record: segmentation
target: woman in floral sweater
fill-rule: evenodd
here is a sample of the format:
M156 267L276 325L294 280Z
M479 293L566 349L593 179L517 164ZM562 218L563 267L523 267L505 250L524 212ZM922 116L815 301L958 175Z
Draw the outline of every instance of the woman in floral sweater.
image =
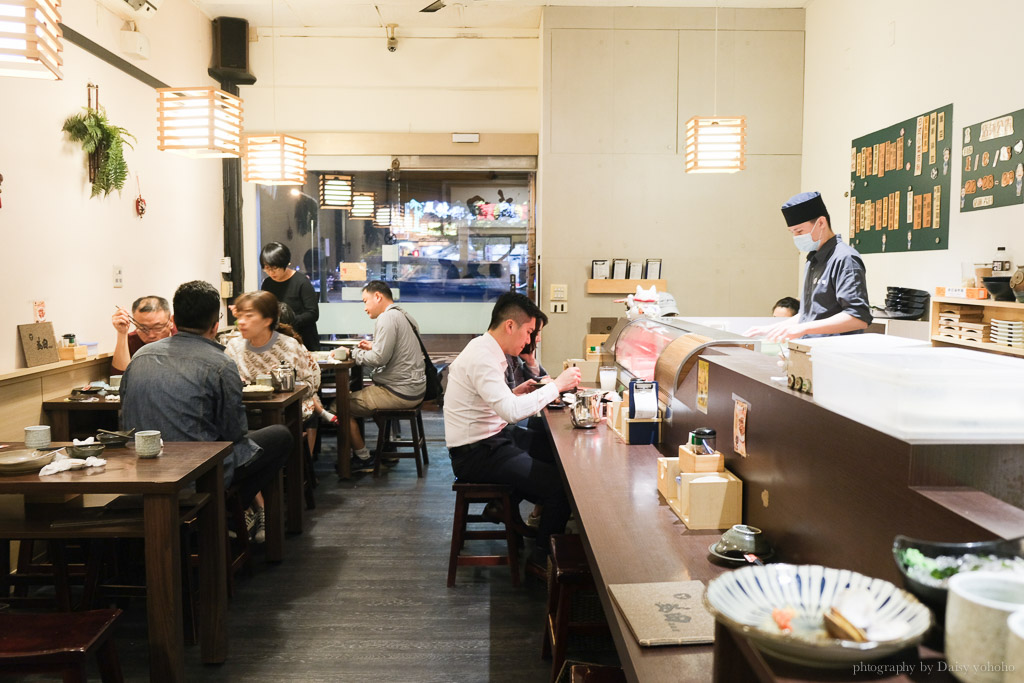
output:
M302 413L304 422L323 410L316 397L320 384L320 369L304 346L292 336L289 327L278 322L279 304L275 296L268 292L261 291L242 294L235 302L235 313L241 338L233 338L227 345L226 352L235 361L242 379L247 383L254 383L260 374L269 374L284 361L295 368L297 381L305 383L305 393L302 403Z

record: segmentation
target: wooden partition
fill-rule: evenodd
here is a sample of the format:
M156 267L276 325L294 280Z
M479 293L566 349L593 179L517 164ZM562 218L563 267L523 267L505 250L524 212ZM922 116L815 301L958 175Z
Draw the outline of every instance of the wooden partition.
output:
M25 426L49 423L42 409L42 401L68 394L72 388L83 386L90 382L108 378L110 373L111 354L105 353L79 361L62 361L32 368L27 368L0 375L0 441L23 441Z

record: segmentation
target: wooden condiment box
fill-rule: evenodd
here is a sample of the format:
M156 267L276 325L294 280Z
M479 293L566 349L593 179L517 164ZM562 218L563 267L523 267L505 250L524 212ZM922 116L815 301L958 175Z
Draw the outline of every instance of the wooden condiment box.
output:
M680 472L693 473L700 473L719 472L724 471L724 457L721 452L716 451L712 454L698 453L694 452L689 444L684 444L679 447L678 459Z
M678 458L664 457L658 457L658 490L664 498L666 502L678 499L679 489L676 477L680 474Z
M742 522L742 481L726 469L721 472L679 473L678 500L669 502L673 509L687 527L692 530L707 529L725 529ZM712 477L712 481L702 481Z
M84 345L77 345L72 347L58 347L58 352L60 360L79 360L86 359L88 355L88 347Z

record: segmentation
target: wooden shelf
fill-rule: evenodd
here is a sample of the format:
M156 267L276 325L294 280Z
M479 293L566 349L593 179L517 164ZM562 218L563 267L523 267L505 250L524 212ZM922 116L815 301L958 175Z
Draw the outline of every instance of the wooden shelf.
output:
M663 279L587 279L586 294L634 294L638 285L648 290L652 285L660 292L667 291L667 281Z
M1018 303L1015 301L997 301L990 299L976 299L945 297L932 297L932 302L991 307L997 307L1024 310L1024 303Z
M1020 348L997 344L989 342L977 342L955 339L938 335L932 335L930 340L943 344L968 348L1014 356L1024 357L1024 349Z

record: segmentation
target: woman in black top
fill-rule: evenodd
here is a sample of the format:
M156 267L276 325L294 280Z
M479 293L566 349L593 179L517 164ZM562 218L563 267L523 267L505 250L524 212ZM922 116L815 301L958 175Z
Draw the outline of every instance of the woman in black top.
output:
M262 250L260 256L261 266L268 277L262 281L261 289L275 295L279 301L287 305L294 314L293 328L299 333L306 348L311 351L319 351L319 335L316 324L319 316L318 295L307 276L289 268L291 260L290 250L284 245L278 242L270 242Z

